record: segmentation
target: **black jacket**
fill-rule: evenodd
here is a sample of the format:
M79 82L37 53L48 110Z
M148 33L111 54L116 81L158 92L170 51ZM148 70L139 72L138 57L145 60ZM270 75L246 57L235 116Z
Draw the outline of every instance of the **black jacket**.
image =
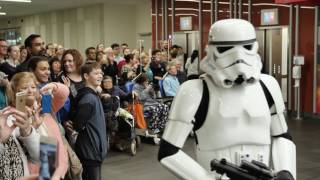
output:
M75 151L82 163L87 162L97 164L101 164L106 156L107 152L107 148L106 127L104 114L102 105L99 97L95 91L88 87L84 87L79 90L75 100L74 123L74 127L79 133L75 146Z

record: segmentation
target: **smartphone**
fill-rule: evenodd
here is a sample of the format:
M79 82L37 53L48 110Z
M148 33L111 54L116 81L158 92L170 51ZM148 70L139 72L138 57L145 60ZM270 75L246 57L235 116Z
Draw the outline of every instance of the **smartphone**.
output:
M40 139L40 165L39 180L50 180L54 173L56 168L57 162L57 141L54 139L49 137L43 136L41 136Z
M16 109L23 112L26 112L26 103L27 93L25 92L20 92L16 93Z
M42 115L44 113L51 113L51 109L52 97L51 93L44 93L46 94L42 94L41 104L42 112L41 110Z

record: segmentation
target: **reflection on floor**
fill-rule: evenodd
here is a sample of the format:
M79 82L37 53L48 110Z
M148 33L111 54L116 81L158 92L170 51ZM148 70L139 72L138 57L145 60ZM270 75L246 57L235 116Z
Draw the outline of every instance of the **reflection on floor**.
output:
M104 180L155 180L174 180L178 179L160 165L157 160L158 146L143 144L138 148L136 157L132 157L129 152L115 152L113 151L109 152L108 156L103 165L102 170L102 176ZM320 119L305 119L301 121L297 121L291 118L288 123L291 133L297 146L297 158L298 180L320 180ZM188 139L183 150L192 156L194 156L193 149L193 139Z

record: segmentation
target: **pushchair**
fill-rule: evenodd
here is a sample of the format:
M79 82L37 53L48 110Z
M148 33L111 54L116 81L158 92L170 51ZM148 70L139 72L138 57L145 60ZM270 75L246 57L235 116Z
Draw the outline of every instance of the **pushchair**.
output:
M151 142L156 145L159 145L160 141L161 140L157 134L155 134L148 129L148 121L147 123L148 114L144 113L143 109L143 105L137 100L133 100L133 102L129 104L127 109L135 118L136 122L136 126L135 130L137 137L137 143L140 144L141 142L141 138L147 141L147 142Z
M111 97L110 101L112 101L110 109L105 113L106 122L107 126L107 136L108 140L109 148L115 148L121 151L124 151L128 149L129 149L132 156L136 155L137 146L138 146L137 142L137 138L135 130L135 121L133 116L128 112L120 107L120 99L117 97ZM138 142L140 145L140 140Z

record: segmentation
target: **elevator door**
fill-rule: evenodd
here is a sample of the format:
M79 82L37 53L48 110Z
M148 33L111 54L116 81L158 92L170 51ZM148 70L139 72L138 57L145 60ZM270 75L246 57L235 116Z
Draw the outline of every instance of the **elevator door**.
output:
M256 30L257 36L257 40L259 45L259 49L258 53L260 54L263 65L262 73L271 75L276 78L281 88L283 97L285 102L287 102L287 89L288 91L287 82L287 75L288 53L288 27L278 27L280 28L264 29L260 28Z
M189 58L193 50L198 50L199 48L199 32L197 31L189 31L187 32L175 32L173 35L172 44L175 44L181 46L184 50Z

